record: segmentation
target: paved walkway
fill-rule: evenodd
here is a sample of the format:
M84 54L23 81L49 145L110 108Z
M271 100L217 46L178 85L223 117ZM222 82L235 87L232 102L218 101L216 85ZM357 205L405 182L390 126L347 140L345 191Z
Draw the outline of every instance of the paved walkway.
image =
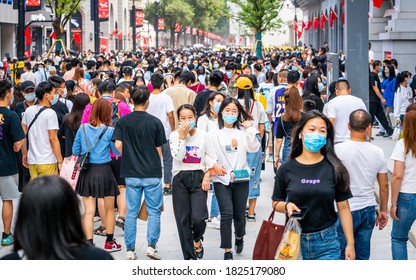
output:
M271 212L271 198L274 182L274 176L272 167L272 163L267 163L266 170L262 173L261 196L258 200L256 209L257 217L257 222L247 222L247 234L245 238L245 247L243 253L239 255L234 254L234 259L239 260L247 260L251 259L255 240L263 219L267 219ZM172 208L172 196L164 196L165 209L161 218L161 235L158 244L158 250L163 260L183 260L175 221ZM387 260L391 259L391 244L390 240L391 224L391 219L388 224L382 231L375 229L372 238L371 255L371 259L378 260ZM204 260L219 260L223 259L223 250L219 248L220 240L220 231L208 228L206 231L204 244L205 250ZM138 228L136 246L137 259L142 260L146 260L146 251L147 247L146 236L146 225L143 221L138 221ZM385 152L387 158L389 158L395 144L392 140L376 137L374 143L382 148ZM123 246L123 250L119 252L113 253L114 259L125 259L126 254L123 237L123 231L116 226L115 237ZM410 241L408 247L409 255L409 259L416 260L416 250ZM99 248L104 246L105 237L95 236L94 241ZM11 251L12 247L0 247L0 257ZM284 223L284 216L278 213L275 218L275 222L280 223ZM211 194L210 194L208 205L210 205ZM0 229L2 232L2 224L0 224ZM390 161L389 165L390 169L392 165ZM99 226L97 222L95 226Z

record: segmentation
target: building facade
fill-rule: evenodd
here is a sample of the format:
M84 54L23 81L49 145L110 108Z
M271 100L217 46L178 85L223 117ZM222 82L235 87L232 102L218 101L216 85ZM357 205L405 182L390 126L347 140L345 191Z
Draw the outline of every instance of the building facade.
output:
M16 36L16 32L15 32L17 25L18 21L18 17L17 10L13 10L13 5L12 0L5 1L1 1L0 4L0 53L2 57L6 55L12 57L16 56L16 50L15 46Z

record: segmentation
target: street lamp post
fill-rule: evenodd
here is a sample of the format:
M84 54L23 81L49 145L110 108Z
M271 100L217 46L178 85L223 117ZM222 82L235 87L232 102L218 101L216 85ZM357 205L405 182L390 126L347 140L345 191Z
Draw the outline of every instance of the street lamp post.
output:
M132 25L133 41L133 52L136 52L137 48L136 43L136 8L133 0L132 13Z
M99 13L98 0L94 0L94 8L93 6L94 12L94 46L95 52L97 55L100 51L100 24Z
M25 37L24 33L25 29L25 1L23 0L19 0L18 3L18 17L17 38L17 54L18 58L23 60L25 49Z
M159 11L159 1L161 0L155 0L155 18L154 25L156 36L155 40L156 44L156 50L158 50L159 44L159 40L158 31L159 33L158 27Z

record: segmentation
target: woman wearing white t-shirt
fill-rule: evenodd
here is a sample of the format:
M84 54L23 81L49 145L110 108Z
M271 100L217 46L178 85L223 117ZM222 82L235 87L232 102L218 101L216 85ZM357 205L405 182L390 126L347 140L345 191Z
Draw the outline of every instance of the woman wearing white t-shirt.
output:
M411 79L405 74L407 73L403 72L397 75L396 80L396 88L394 96L394 116L397 120L397 124L401 125L402 124L404 119L404 115L408 106L412 103L412 90L408 85L408 81Z
M407 244L409 232L416 218L416 105L410 105L407 110L404 118L403 135L403 139L399 140L396 144L391 157L394 161L393 178L392 176L391 204L390 215L393 220L393 226L391 234L392 252L393 260L407 260Z
M218 116L218 129L210 131L206 138L206 147L207 167L212 168L216 175L213 180L215 192L218 200L221 217L221 226L220 230L221 238L221 248L225 249L224 260L233 260L232 247L232 223L234 222L235 245L236 253L240 254L243 248L246 223L245 214L245 209L249 191L249 186L250 172L246 156L248 151L253 153L259 150L260 144L256 137L258 130L252 125L251 118L237 100L231 97L228 97L222 102Z
M207 133L213 129L218 128L218 114L221 104L225 97L222 93L218 92L212 92L209 96L206 103L204 110L202 112L202 116L198 117L197 125L198 129L207 132ZM212 195L211 204L210 217L208 221L208 227L216 229L220 229L219 213L219 209L218 202L216 198L215 191L213 191Z
M237 89L238 100L244 108L246 113L250 115L253 121L253 127L259 131L256 137L261 146L261 140L264 136L265 128L264 124L268 121L263 107L260 102L255 100L254 97L253 84L251 79L241 75L237 80L235 85ZM250 169L249 198L248 206L247 221L251 222L255 222L255 208L257 199L260 195L260 180L262 161L262 148L253 153L249 152L247 154L247 161Z
M207 199L207 192L210 186L210 172L206 173L205 162L205 140L206 132L195 127L196 115L196 110L192 105L184 104L177 109L179 124L178 129L172 133L169 141L171 153L173 158L173 166L172 171L173 175L172 188L172 192L173 208L177 226L183 255L185 260L191 260L202 259L204 252L202 242L206 227L205 221L208 217L208 212L206 203Z

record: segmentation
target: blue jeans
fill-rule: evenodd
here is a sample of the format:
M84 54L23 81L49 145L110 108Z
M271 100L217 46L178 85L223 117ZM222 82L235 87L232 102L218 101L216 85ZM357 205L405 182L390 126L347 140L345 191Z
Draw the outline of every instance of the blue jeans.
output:
M210 213L210 217L218 217L219 213L219 207L215 192L214 187L213 189L213 185L211 182L212 192L211 209Z
M301 233L301 246L302 258L305 260L339 260L341 253L336 227L336 224L318 232L310 233Z
M289 156L291 151L291 140L286 137L284 137L283 142L282 160L281 162L282 164L287 162L289 160Z
M363 209L351 212L353 220L353 229L355 244L355 248L356 260L368 260L370 257L370 243L372 234L376 219L376 215L375 206L370 206ZM346 239L339 218L337 221L337 233L338 233L341 250L341 260L345 259Z
M257 152L251 153L247 152L246 158L249 168L251 171L249 185L249 198L256 198L260 196L260 178L261 174L262 158L262 150L260 147ZM261 143L261 139L259 135L256 135L257 140Z
M162 184L162 178L126 178L126 198L127 210L124 227L125 243L127 250L133 250L135 249L137 217L141 204L142 195L144 191L144 197L148 214L147 241L149 245L156 245L160 235L160 223L161 209L163 201Z
M416 194L404 193L400 192L398 197L396 214L399 220L393 220L393 226L391 234L392 254L393 260L408 260L407 247L408 235L411 228L416 218Z

